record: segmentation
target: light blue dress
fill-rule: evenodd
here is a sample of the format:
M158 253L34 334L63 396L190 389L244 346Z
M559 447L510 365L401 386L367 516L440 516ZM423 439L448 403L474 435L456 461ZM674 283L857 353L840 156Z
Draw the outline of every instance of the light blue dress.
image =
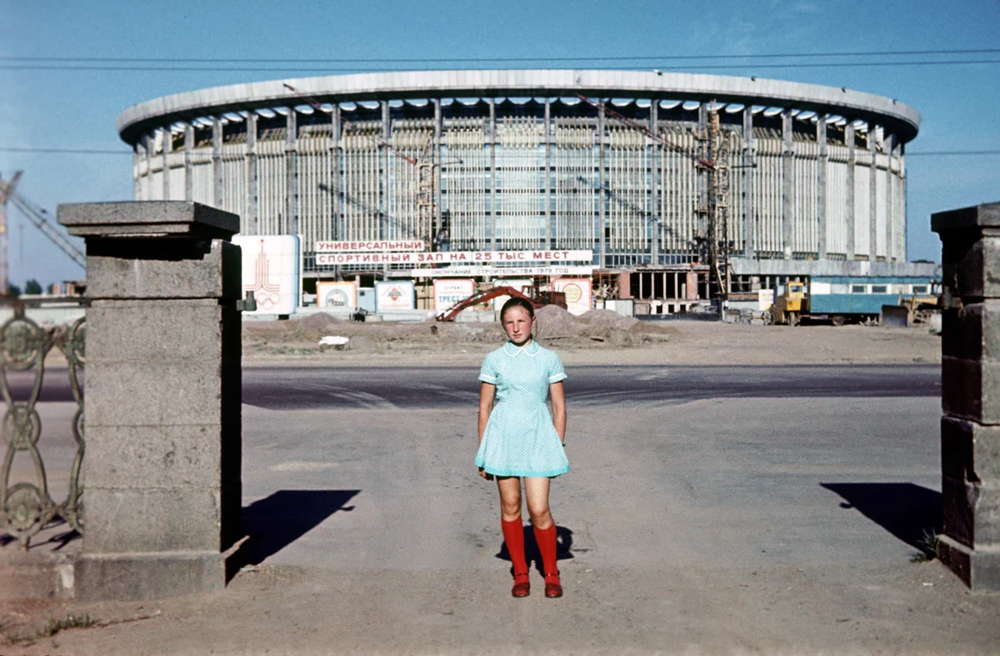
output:
M496 385L495 401L475 462L477 466L496 476L536 477L552 477L567 473L570 467L546 402L550 384L566 379L562 363L555 352L541 347L533 340L527 346L519 347L510 342L486 355L479 377L480 381Z

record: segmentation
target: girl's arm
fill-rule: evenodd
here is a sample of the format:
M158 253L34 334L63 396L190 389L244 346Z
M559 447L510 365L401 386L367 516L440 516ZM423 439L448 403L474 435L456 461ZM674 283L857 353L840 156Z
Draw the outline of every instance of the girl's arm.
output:
M481 444L490 415L495 395L496 385L483 382L481 384L478 419L478 435L479 441Z
M554 426L561 440L565 445L565 433L567 420L567 416L563 383L560 381L550 385L550 395L552 406L553 418Z

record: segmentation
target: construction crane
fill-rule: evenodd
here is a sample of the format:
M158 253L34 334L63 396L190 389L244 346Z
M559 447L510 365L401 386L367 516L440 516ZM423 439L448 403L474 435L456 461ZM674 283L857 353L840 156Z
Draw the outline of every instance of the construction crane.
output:
M0 177L0 294L8 296L8 271L9 267L7 202L9 198L13 193L23 172L18 170L10 183L4 183Z
M578 98L646 136L655 143L694 161L697 167L704 170L708 176L707 193L704 203L695 212L705 217L705 226L700 230L701 256L708 262L710 278L715 285L720 303L720 313L724 301L728 298L728 278L729 246L728 233L729 189L731 168L729 141L721 127L718 104L713 100L709 106L707 126L697 135L700 143L699 153L693 154L682 146L672 142L608 106L603 100L595 101L577 93Z
M435 169L441 166L456 163L462 166L463 162L460 158L435 163L433 156L434 139L432 135L427 138L417 157L412 157L400 151L385 139L375 137L359 127L354 133L389 151L396 156L417 168L417 189L418 231L431 250L435 250L434 219L437 213L436 193L438 185L438 177ZM321 102L289 84L283 83L284 87L311 106L315 111L323 111ZM354 121L344 121L345 136Z
M15 187L21 173L19 170L9 184L0 179L0 207L4 207L9 199L33 225L37 228L52 242L82 268L86 269L86 255L78 248L59 230L50 223L45 216L45 210L32 203L17 191ZM7 264L8 258L6 232L6 213L4 208L0 217L0 228L3 232L0 236L0 275L2 288L6 293L7 277Z

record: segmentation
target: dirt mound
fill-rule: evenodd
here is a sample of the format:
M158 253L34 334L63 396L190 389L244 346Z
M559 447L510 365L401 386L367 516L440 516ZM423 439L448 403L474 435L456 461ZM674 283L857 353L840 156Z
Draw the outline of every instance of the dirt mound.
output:
M580 320L587 321L590 327L609 327L624 330L629 330L639 323L638 319L621 315L611 310L603 309L594 309L580 316Z
M556 305L547 305L536 310L535 315L537 319L537 328L536 332L539 337L549 339L579 336L586 328L586 324L580 321L566 310Z
M304 318L297 321L297 328L305 330L322 330L330 326L344 323L344 321L326 313L321 312L311 314Z

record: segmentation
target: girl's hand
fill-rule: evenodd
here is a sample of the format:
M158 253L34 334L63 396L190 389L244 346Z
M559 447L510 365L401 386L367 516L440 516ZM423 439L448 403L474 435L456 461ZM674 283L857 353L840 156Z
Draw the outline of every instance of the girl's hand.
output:
M486 472L485 472L483 468L479 468L479 475L486 480L489 481L494 479L493 475Z

